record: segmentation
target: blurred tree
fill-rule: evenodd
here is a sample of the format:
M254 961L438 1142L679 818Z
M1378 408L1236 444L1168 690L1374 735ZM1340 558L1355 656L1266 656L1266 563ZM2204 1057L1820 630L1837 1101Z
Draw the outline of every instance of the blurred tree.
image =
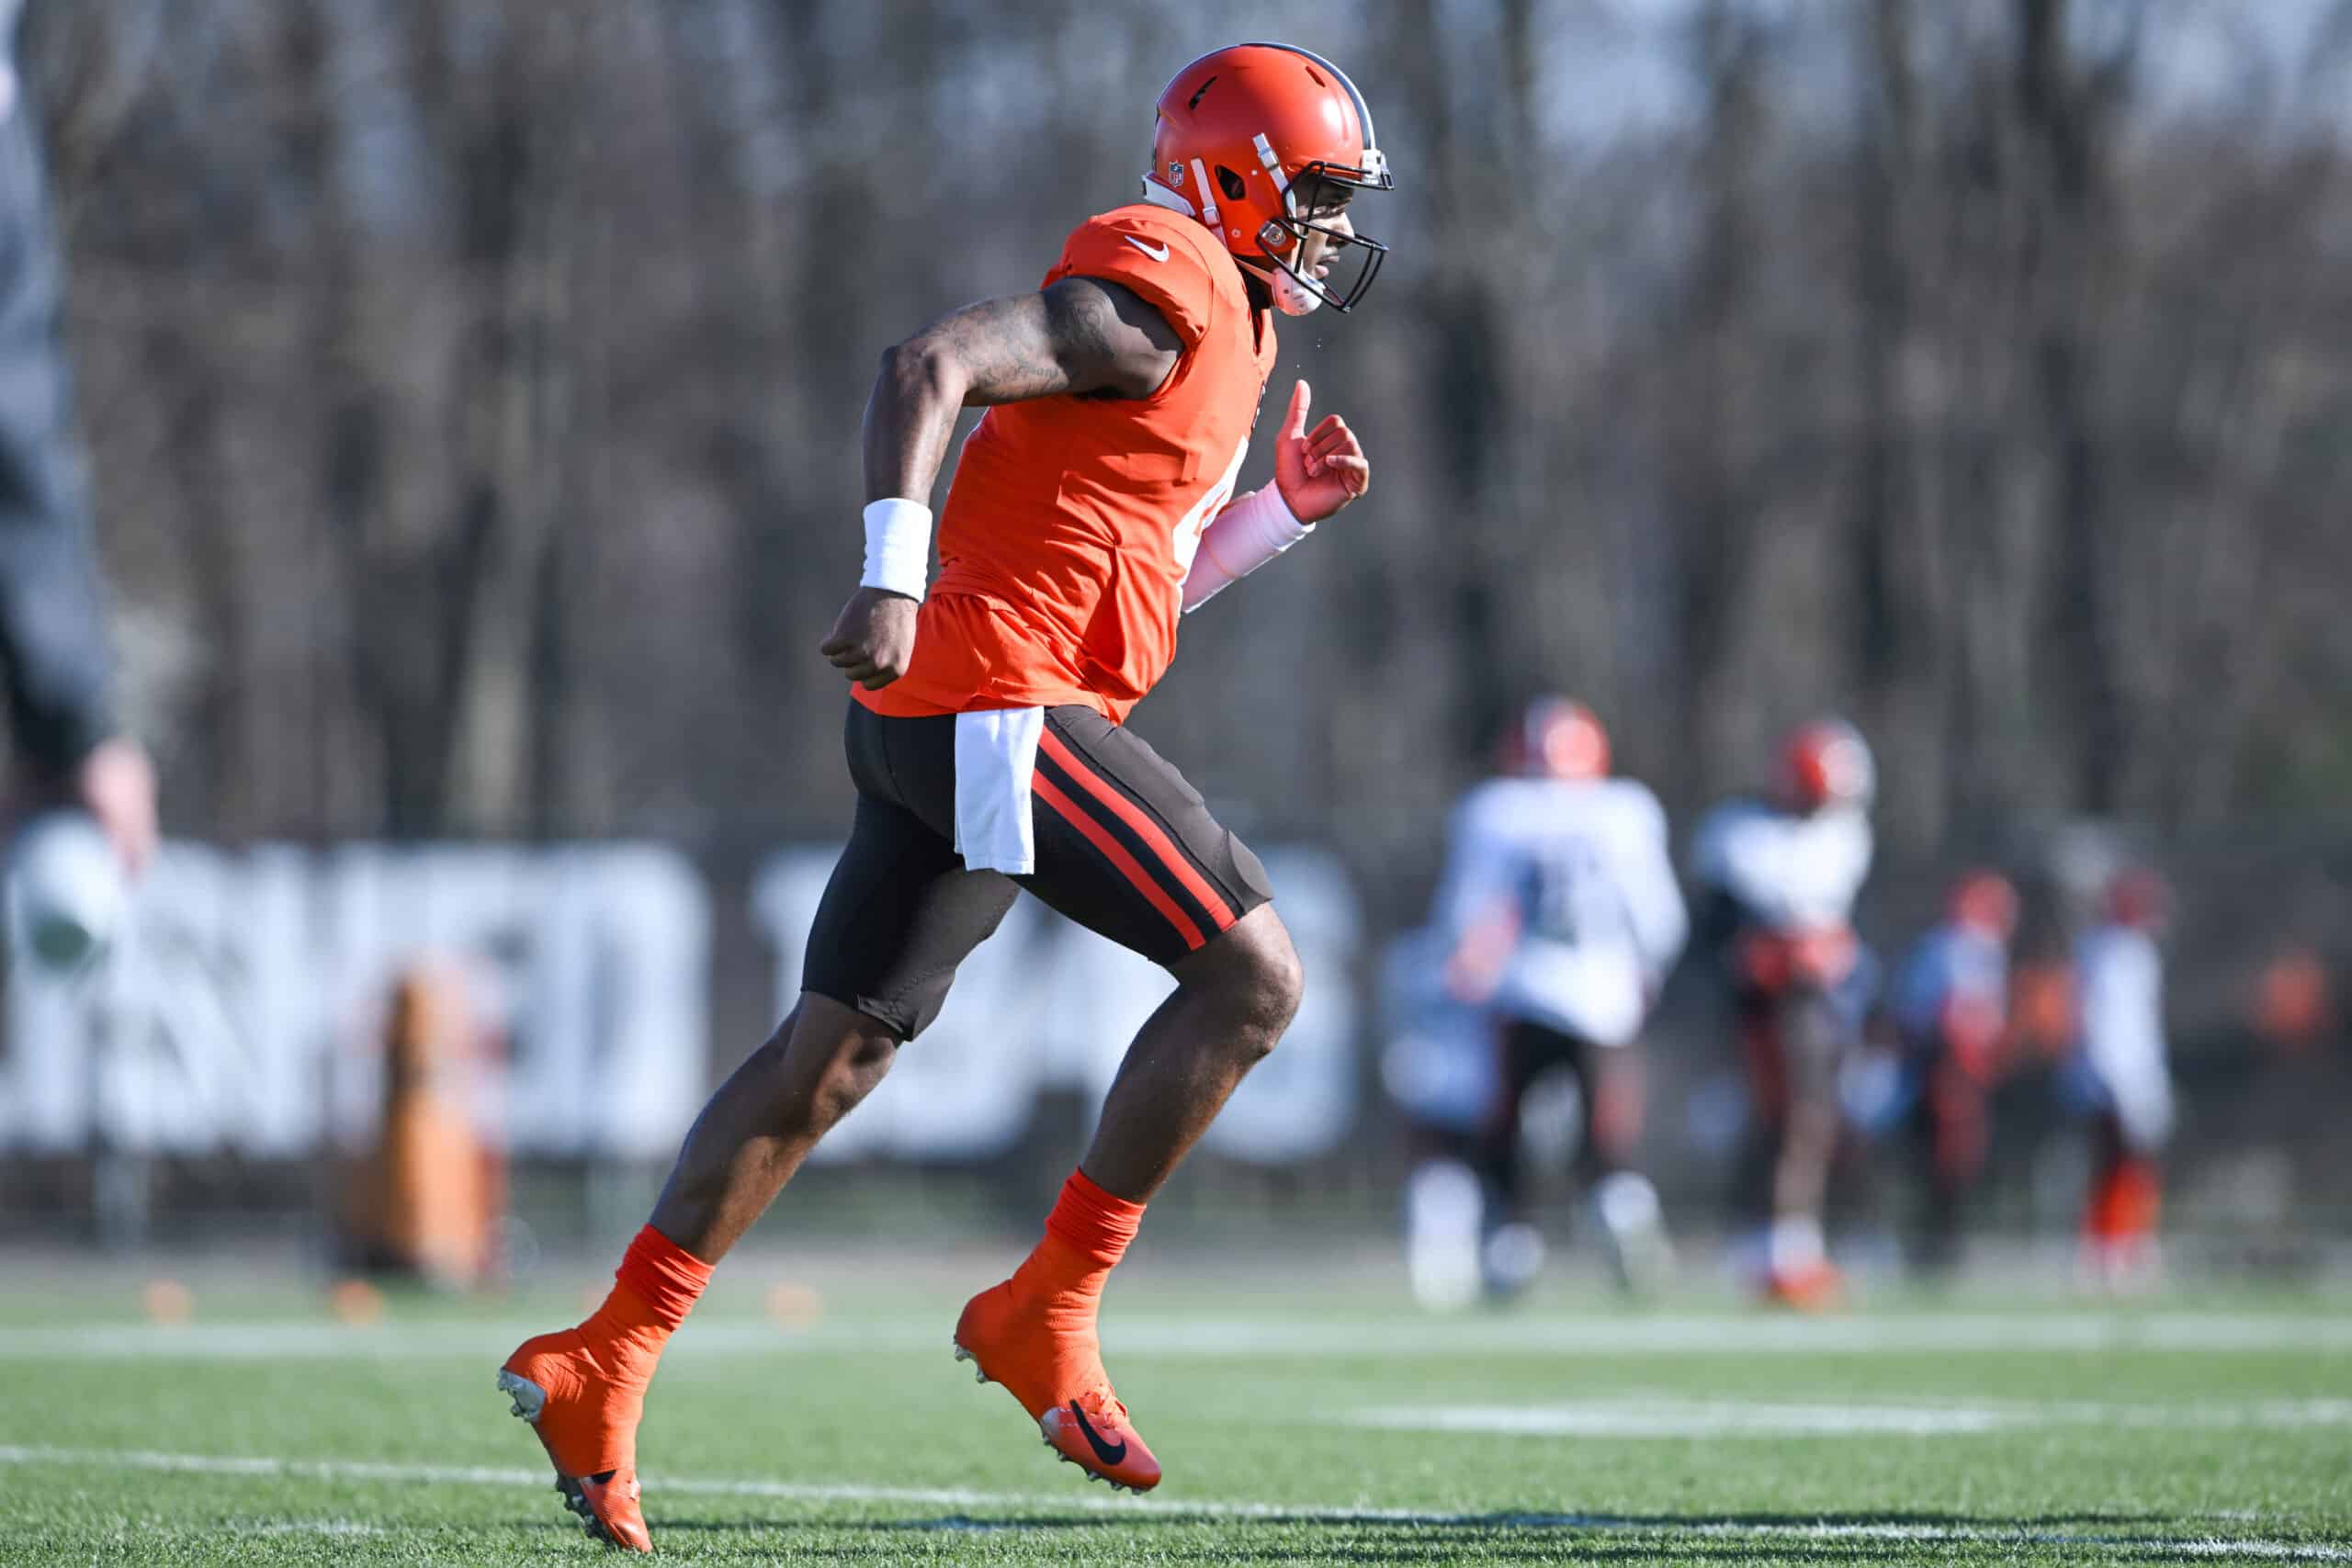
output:
M1012 17L956 0L808 6L756 0L123 0L33 5L24 59L51 132L103 525L132 690L187 815L217 834L822 830L842 821L837 684L810 651L855 567L856 423L876 353L961 299L1035 286L1071 223L1132 193L1158 85L1191 54L1249 31L1292 37L1340 57L1371 92L1401 189L1361 214L1397 252L1363 312L1286 324L1273 399L1303 374L1372 441L1379 479L1367 509L1188 626L1188 655L1136 719L1246 818L1340 840L1405 902L1433 860L1436 812L1484 759L1491 720L1534 686L1584 691L1611 718L1623 756L1683 807L1759 774L1770 734L1804 712L1849 705L1881 740L1889 832L1913 849L2025 812L2106 809L2191 825L2261 809L2335 810L2350 738L2352 541L2339 502L2352 474L2352 193L2346 177L2352 3L2307 0L2255 22L2229 6L2021 0L1996 6L1509 0L1117 11L1053 0Z

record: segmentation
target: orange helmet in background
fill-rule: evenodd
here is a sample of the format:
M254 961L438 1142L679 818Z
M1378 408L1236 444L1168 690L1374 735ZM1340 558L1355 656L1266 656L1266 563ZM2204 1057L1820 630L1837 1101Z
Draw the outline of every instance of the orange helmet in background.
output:
M2007 878L1994 871L1979 869L1964 874L1952 887L1949 901L1949 917L1955 924L1977 930L2006 942L2014 934L2018 916L2018 899L2015 888Z
M1611 770L1611 750L1607 733L1589 708L1565 696L1548 695L1533 699L1505 738L1503 761L1506 772L1521 776L1576 780L1604 779Z
M1875 764L1869 747L1858 730L1843 719L1826 718L1804 725L1790 738L1784 757L1783 791L1791 802L1808 812L1837 807L1868 809L1875 795Z
M1327 59L1287 44L1250 43L1219 49L1186 65L1168 85L1158 101L1152 170L1144 178L1145 199L1185 212L1209 227L1238 262L1265 277L1283 313L1304 316L1325 302L1344 312L1362 300L1387 252L1385 244L1347 231L1324 229L1338 253L1352 248L1362 260L1353 280L1338 288L1306 274L1295 264L1313 223L1300 192L1319 181L1359 189L1388 191L1395 184L1375 140L1368 107L1351 81Z
M2130 867L2117 873L2107 885L2104 899L2107 918L2115 924L2147 931L2161 931L2168 922L2171 912L2171 891L2162 877L2147 867Z

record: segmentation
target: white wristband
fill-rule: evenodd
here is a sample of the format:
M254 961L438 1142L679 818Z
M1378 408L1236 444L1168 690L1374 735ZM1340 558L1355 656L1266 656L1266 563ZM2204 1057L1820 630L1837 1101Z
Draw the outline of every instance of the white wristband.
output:
M933 513L925 504L901 498L888 498L868 502L863 513L865 538L865 553L861 586L880 589L922 601L927 588Z
M1225 587L1259 569L1311 534L1316 525L1300 522L1290 511L1276 484L1271 483L1234 502L1204 531L1184 585L1183 606L1188 612L1207 602Z

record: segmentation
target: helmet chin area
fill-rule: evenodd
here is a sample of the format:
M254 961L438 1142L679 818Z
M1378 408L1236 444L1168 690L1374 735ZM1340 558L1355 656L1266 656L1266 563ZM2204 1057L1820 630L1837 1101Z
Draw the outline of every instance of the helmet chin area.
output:
M1295 318L1310 315L1325 302L1324 295L1283 265L1278 264L1270 269L1269 283L1273 307L1284 316Z
M1269 282L1276 308L1285 315L1303 316L1326 304L1345 314L1363 300L1386 255L1386 245L1361 234L1331 235L1297 218L1283 216L1271 220L1259 234L1260 254L1250 259L1261 268ZM1332 275L1328 277L1316 277L1297 265L1296 258L1305 254L1309 236L1320 232L1329 242L1320 259Z

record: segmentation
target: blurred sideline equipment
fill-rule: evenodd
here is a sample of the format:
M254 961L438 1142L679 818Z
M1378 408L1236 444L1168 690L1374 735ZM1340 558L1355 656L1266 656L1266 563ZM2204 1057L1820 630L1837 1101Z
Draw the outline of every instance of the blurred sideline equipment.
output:
M123 918L127 891L123 863L94 818L82 811L44 812L20 831L11 852L7 892L13 949L53 971L77 972L96 960L114 941Z
M1608 736L1589 708L1561 696L1530 703L1505 738L1502 775L1476 786L1456 808L1433 922L1443 988L1453 1002L1478 1014L1476 1026L1430 1036L1421 1047L1492 1055L1492 1066L1430 1065L1422 1069L1451 1080L1483 1076L1485 1093L1465 1115L1433 1100L1404 1100L1424 1153L1407 1184L1407 1259L1416 1296L1430 1307L1453 1307L1523 1289L1542 1264L1543 1242L1523 1209L1523 1168L1542 1144L1541 1106L1563 1099L1573 1108L1576 1173L1620 1283L1630 1292L1660 1284L1672 1261L1657 1190L1634 1166L1644 1118L1637 1033L1687 935L1687 917L1672 867L1665 815L1652 792L1635 781L1611 778Z
M1749 1218L1760 1201L1764 1224L1741 1243L1753 1281L1769 1298L1807 1309L1834 1303L1841 1280L1827 1257L1822 1218L1830 1168L1842 1129L1839 1077L1856 1049L1871 981L1868 960L1852 927L1852 906L1871 867L1874 762L1862 736L1842 719L1828 718L1804 725L1785 743L1780 785L1773 798L1727 802L1704 819L1694 840L1692 874L1703 942L1713 953L1729 992L1749 1081L1752 1116L1749 1142L1736 1176L1736 1204Z
M503 1162L478 1133L471 1103L483 1038L462 972L455 964L427 961L412 965L396 981L386 1022L383 1118L378 1145L357 1167L346 1200L345 1249L353 1261L368 1270L398 1273L447 1288L481 1284L492 1271L497 1219L503 1207Z
M1900 1117L1922 1179L1926 1205L1911 1245L1914 1264L1929 1272L1947 1272L1959 1262L1961 1205L1982 1173L1989 1135L1988 1100L2000 1068L2007 1031L2009 945L2018 921L2018 897L2007 879L1987 869L1962 875L1950 892L1944 919L1917 940L1895 972L1887 1006L1898 1043L1900 1087L1889 1117Z
M1284 45L1220 49L1183 68L1162 93L1143 198L1080 223L1037 290L954 310L885 353L865 412L866 570L820 650L854 686L845 741L858 799L854 829L810 931L801 998L777 1032L714 1096L687 1138L667 1190L622 1261L613 1293L587 1322L519 1346L498 1375L515 1414L530 1421L590 1534L650 1551L634 1459L643 1398L660 1354L722 1258L823 1136L938 1013L960 962L995 930L1023 887L1087 927L1169 968L1178 987L1145 1026L1108 1093L1092 1144L1047 1218L1046 1236L1012 1278L969 1301L953 1330L956 1353L1016 1397L1049 1447L1097 1480L1144 1491L1161 1474L1102 1369L1094 1323L1102 1292L1153 1196L1299 1007L1300 966L1260 863L1172 766L1121 726L1172 660L1179 621L1366 491L1370 465L1343 419L1306 425L1310 389L1297 382L1275 441L1274 484L1233 499L1276 345L1274 316L1359 303L1381 254L1352 233L1350 198L1392 186L1363 96L1330 62ZM939 523L940 577L928 580L932 493L958 413L988 407L964 447ZM1365 259L1351 284L1329 276L1351 250Z
M2170 892L2153 871L2136 867L2120 870L2108 881L2098 918L2075 946L2079 1037L2064 1079L2074 1104L2088 1117L2093 1158L2089 1191L2082 1225L2083 1265L2089 1282L2107 1289L2132 1289L2152 1282L2160 1262L2155 1235L2161 1204L2159 1157L2171 1134L2176 1115L2164 1028L2163 959L2157 942L2169 919Z

